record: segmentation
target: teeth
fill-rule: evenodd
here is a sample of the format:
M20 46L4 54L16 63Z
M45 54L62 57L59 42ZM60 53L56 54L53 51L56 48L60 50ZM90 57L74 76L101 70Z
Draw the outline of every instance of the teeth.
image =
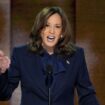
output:
M48 36L47 35L48 41L54 41L55 37L56 36L50 36L52 35Z
M54 39L56 37L54 36L47 36L48 39Z

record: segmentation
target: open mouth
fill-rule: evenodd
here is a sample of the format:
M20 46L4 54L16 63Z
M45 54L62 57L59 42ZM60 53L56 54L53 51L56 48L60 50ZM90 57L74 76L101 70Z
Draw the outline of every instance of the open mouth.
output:
M47 40L51 42L55 40L55 36L49 35L48 37L47 35Z

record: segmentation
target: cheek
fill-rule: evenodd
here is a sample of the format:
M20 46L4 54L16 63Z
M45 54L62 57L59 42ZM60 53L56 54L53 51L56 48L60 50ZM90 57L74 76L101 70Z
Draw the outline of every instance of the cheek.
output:
M44 33L45 33L43 29L41 32L41 36L42 40L44 37Z
M61 35L62 31L62 29L58 29L60 30L56 30L56 33L59 35Z
M57 33L58 38L60 38L62 34L61 33L63 32L60 31L58 32Z
M44 34L41 34L41 36L42 42L45 38L44 37Z
M45 37L47 33L47 31L45 29L41 31L41 37Z
M46 35L43 33L41 33L41 37L43 43L44 42L46 41Z

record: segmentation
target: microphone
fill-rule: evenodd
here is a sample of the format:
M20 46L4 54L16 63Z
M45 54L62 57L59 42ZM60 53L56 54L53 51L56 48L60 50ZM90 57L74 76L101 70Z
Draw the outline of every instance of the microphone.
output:
M51 105L51 87L53 80L53 76L52 75L53 71L53 67L49 64L47 65L46 66L46 78L45 82L48 89L48 105Z
M53 76L52 75L53 71L53 67L49 64L47 64L46 67L46 78L45 82L47 87L50 88L52 84L53 80Z

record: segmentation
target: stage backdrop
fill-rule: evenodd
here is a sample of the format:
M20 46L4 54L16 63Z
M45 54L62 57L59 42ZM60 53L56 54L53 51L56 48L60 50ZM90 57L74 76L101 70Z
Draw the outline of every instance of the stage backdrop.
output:
M8 0L0 0L0 50L3 50L9 57L10 53L10 19L11 21L10 16L10 1ZM9 103L7 102L1 102L0 100L0 105L6 105Z
M76 5L76 39L77 43L85 49L86 57L87 62L91 79L92 79L92 81L96 90L96 94L100 102L100 105L105 105L105 71L105 0L77 0Z

